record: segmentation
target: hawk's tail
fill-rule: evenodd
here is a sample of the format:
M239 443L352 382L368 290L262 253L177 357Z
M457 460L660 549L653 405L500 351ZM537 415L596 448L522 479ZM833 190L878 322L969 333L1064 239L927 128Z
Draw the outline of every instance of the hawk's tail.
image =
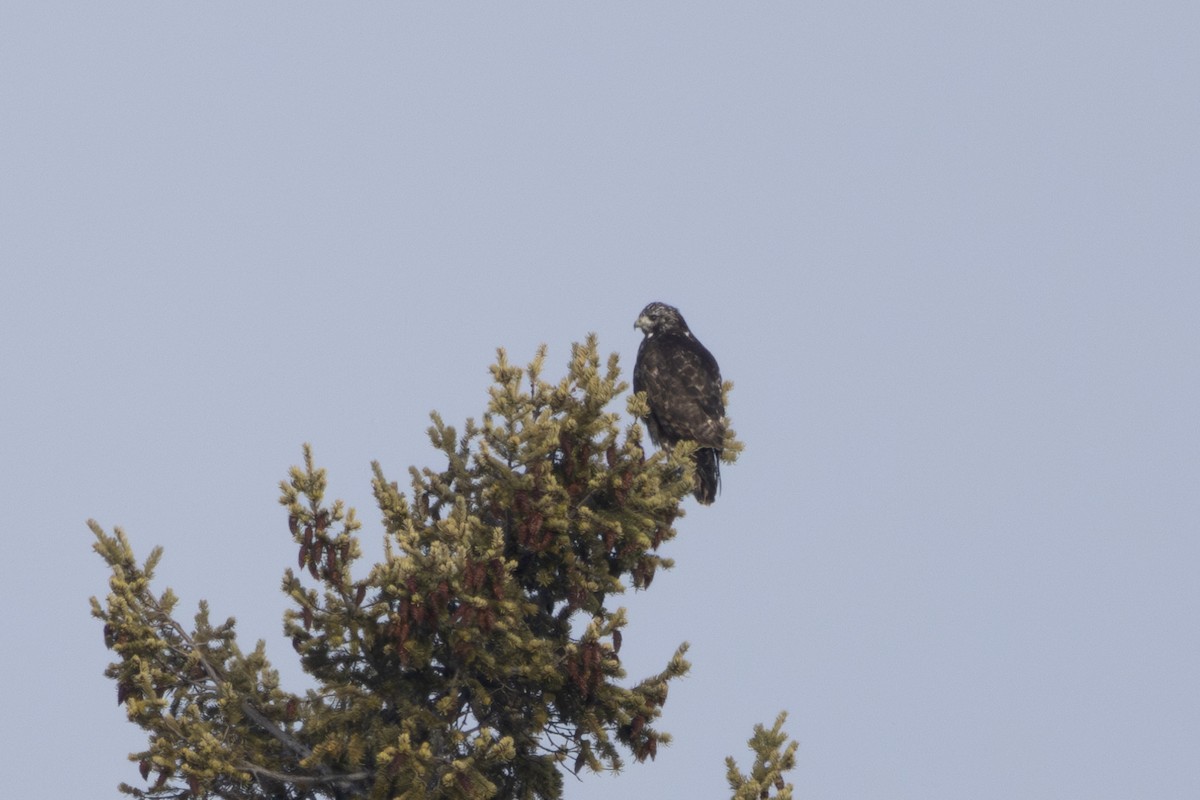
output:
M709 505L713 503L717 495L720 481L719 468L719 451L713 448L700 448L695 453L696 465L695 473L696 479L696 486L693 494L702 505Z

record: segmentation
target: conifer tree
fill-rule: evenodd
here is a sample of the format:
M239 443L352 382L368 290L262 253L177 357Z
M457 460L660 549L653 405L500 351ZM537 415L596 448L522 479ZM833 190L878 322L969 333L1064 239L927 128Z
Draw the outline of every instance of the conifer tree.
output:
M486 414L458 431L433 414L428 436L445 459L444 469L410 469L410 491L405 493L374 463L373 491L384 521L385 555L380 563L361 569L355 510L326 499L326 477L305 445L303 467L294 467L280 488L298 558L281 583L290 603L283 627L314 687L299 694L283 688L261 641L248 653L238 645L233 618L215 625L203 600L190 626L177 621L175 594L150 590L161 547L139 564L125 534L91 523L98 552L111 567L110 594L91 604L116 659L107 669L129 718L149 733L147 750L133 754L147 787L120 786L122 792L141 798L456 800L559 798L565 772L619 770L625 754L652 760L671 737L657 726L672 681L688 672L684 642L659 673L625 686L620 654L627 613L611 601L628 587L648 589L658 570L673 566L657 550L672 538L693 481L689 447L647 455L638 422L624 426L607 406L626 389L614 353L603 370L593 336L573 347L567 376L554 385L543 380L544 346L526 368L513 367L499 350ZM779 775L792 766L794 746L780 754L782 717L769 736L759 728L751 744L759 759L749 779L728 768L734 795L791 796ZM731 461L742 447L730 429L724 453ZM627 402L635 417L646 413L642 395Z

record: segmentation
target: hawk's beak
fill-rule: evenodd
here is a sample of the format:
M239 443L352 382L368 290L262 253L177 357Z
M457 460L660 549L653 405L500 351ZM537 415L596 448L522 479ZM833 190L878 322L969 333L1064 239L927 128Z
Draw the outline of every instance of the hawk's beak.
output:
M650 327L650 320L646 315L642 315L635 321L634 325L635 329L639 329L645 332Z

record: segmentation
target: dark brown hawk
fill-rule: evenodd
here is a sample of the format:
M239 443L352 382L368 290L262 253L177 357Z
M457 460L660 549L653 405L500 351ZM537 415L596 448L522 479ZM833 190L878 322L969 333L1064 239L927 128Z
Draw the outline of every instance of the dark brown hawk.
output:
M695 441L700 447L696 452L696 487L693 495L706 506L715 500L719 484L719 459L724 444L725 429L722 381L716 360L691 332L679 311L670 305L654 301L644 308L634 325L644 333L633 372L633 390L645 393L650 412L645 421L651 439L657 446L669 448L682 439Z

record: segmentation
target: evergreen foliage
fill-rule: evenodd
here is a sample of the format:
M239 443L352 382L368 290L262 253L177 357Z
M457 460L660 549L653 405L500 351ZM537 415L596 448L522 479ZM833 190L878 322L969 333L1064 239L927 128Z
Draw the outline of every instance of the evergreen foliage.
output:
M469 419L461 433L434 414L428 436L447 462L441 471L413 468L407 495L374 464L373 488L386 531L384 560L367 570L357 570L359 520L341 501L326 502L326 473L315 466L310 448L280 487L299 561L282 579L290 604L283 626L315 688L299 695L283 689L260 641L250 653L238 647L233 618L214 626L203 601L190 627L177 622L171 589L155 596L150 586L161 547L139 565L125 533L90 522L98 551L112 570L109 595L91 606L117 659L107 669L129 718L149 733L148 749L132 755L148 787L119 787L138 798L300 798L442 800L559 798L565 770L619 770L623 753L650 760L671 737L656 726L672 681L688 672L685 642L659 673L625 687L620 655L626 612L609 601L630 586L644 590L672 561L659 555L693 485L689 446L646 456L638 422L621 429L618 414L604 410L626 388L614 353L603 370L594 336L573 348L567 376L554 385L542 380L544 346L527 368L513 367L499 350L487 411L479 424ZM791 766L794 745L781 757L768 752L780 744L769 736L754 746L770 779ZM742 447L730 429L725 452L731 461ZM627 407L637 416L645 413L643 396L633 396Z
M793 787L784 781L783 774L795 767L795 753L799 744L793 740L789 743L787 735L783 731L783 725L786 720L786 712L781 712L771 730L766 729L760 724L755 725L753 735L747 744L756 757L749 776L742 774L731 756L726 759L728 784L733 791L732 800L765 800L772 797L782 800L791 800Z

